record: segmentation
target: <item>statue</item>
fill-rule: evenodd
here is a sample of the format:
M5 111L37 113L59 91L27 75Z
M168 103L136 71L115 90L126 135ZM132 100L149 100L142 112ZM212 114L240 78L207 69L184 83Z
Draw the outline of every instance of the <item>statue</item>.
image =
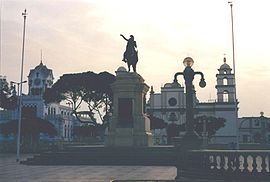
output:
M129 39L125 38L121 33L120 35L122 38L123 36L123 39L127 41L126 49L123 56L123 60L122 61L126 62L128 65L128 70L130 73L130 66L132 66L134 72L136 72L136 65L138 61L138 53L136 49L137 48L136 41L134 41L134 36L132 35L131 34Z

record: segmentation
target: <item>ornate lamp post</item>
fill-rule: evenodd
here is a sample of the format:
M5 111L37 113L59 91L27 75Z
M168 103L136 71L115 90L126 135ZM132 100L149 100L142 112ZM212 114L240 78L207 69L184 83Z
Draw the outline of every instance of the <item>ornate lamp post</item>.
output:
M186 57L183 62L185 68L183 72L177 72L174 76L174 84L178 84L177 77L177 76L182 75L183 75L185 81L186 91L186 133L184 137L185 139L186 137L193 138L198 138L198 136L196 132L194 130L194 121L193 96L193 82L192 84L195 75L197 74L201 75L201 79L199 83L199 86L203 88L204 87L206 86L206 82L205 82L203 73L201 72L193 72L195 71L191 68L194 62L192 58L190 57Z
M20 85L27 82L26 80L22 82L21 83L12 81L11 82L10 81L11 85L16 84L17 86L17 94L19 97L19 93ZM16 88L15 86L14 88Z

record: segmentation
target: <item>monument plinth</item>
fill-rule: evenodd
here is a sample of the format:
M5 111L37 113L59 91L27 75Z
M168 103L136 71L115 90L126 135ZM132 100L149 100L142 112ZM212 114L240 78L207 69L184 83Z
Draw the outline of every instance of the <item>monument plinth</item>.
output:
M138 74L134 72L127 72L124 67L120 67L116 72L116 80L111 86L113 93L113 113L112 118L109 129L106 139L105 144L107 146L148 146L152 145L152 135L150 129L150 121L144 113L144 99L146 94L150 87L144 83L144 79Z

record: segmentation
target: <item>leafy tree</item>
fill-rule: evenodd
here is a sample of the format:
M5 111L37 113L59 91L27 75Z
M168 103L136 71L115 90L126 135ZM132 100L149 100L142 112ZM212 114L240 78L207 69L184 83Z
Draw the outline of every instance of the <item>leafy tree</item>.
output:
M195 131L201 136L202 136L204 127L204 121L206 125L206 131L208 134L208 138L210 138L215 135L216 131L225 126L225 124L226 120L223 118L217 118L212 116L208 116L202 115L204 116L199 116L195 118Z
M14 91L15 87L11 85L11 86L9 85L5 79L0 79L0 108L1 108L9 110L15 109L17 106L17 97L14 93Z
M115 76L107 72L102 72L98 74L91 72L82 72L84 73L69 74L65 74L53 85L51 89L47 89L44 95L45 102L47 103L65 101L72 106L73 113L79 121L84 122L79 115L88 115L91 120L90 123L96 125L96 116L100 117L98 119L102 121L104 125L112 108L112 91L109 85L114 82ZM81 111L82 104L86 104L88 109L87 111Z
M223 118L217 118L212 116L208 116L202 115L204 116L199 116L194 119L194 129L197 133L198 135L202 136L204 131L204 121L206 125L205 129L208 134L208 138L210 138L215 135L216 131L225 126L225 124L226 120ZM171 137L178 136L179 132L182 131L186 131L186 124L184 123L179 125L174 123L168 125L167 130L168 137Z
M23 117L21 123L21 134L24 135L30 135L35 136L33 135L38 135L41 133L45 133L50 135L51 136L55 136L57 132L53 125L49 121L36 117L31 118L27 118ZM18 124L18 120L12 120L5 123L0 124L0 133L2 133L4 135L8 135L12 134L17 135Z
M21 123L21 129L22 149L31 149L29 150L34 151L39 148L38 147L39 141L39 134L42 133L47 134L50 136L54 136L58 133L57 132L53 125L49 122L43 119L35 117L27 118L28 117L23 117ZM18 125L18 120L11 120L11 121L4 123L0 124L0 133L7 136L13 134L13 135L17 135Z

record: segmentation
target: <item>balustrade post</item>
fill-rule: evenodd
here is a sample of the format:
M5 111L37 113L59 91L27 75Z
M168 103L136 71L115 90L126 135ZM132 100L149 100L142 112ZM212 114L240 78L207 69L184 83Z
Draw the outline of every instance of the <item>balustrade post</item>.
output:
M243 154L244 159L243 162L243 166L244 170L243 168L243 173L248 174L249 173L248 166L249 166L248 163L248 155L247 154Z
M267 172L266 168L267 166L266 162L267 158L267 155L266 154L262 154L261 156L262 160L261 167L262 168L261 173L266 173Z
M253 175L256 175L257 171L258 173L257 168L257 155L255 154L253 154L251 155L252 159L252 171L251 171Z
M235 164L236 170L235 168L235 173L240 173L241 172L240 167L240 157L239 153L235 153Z

